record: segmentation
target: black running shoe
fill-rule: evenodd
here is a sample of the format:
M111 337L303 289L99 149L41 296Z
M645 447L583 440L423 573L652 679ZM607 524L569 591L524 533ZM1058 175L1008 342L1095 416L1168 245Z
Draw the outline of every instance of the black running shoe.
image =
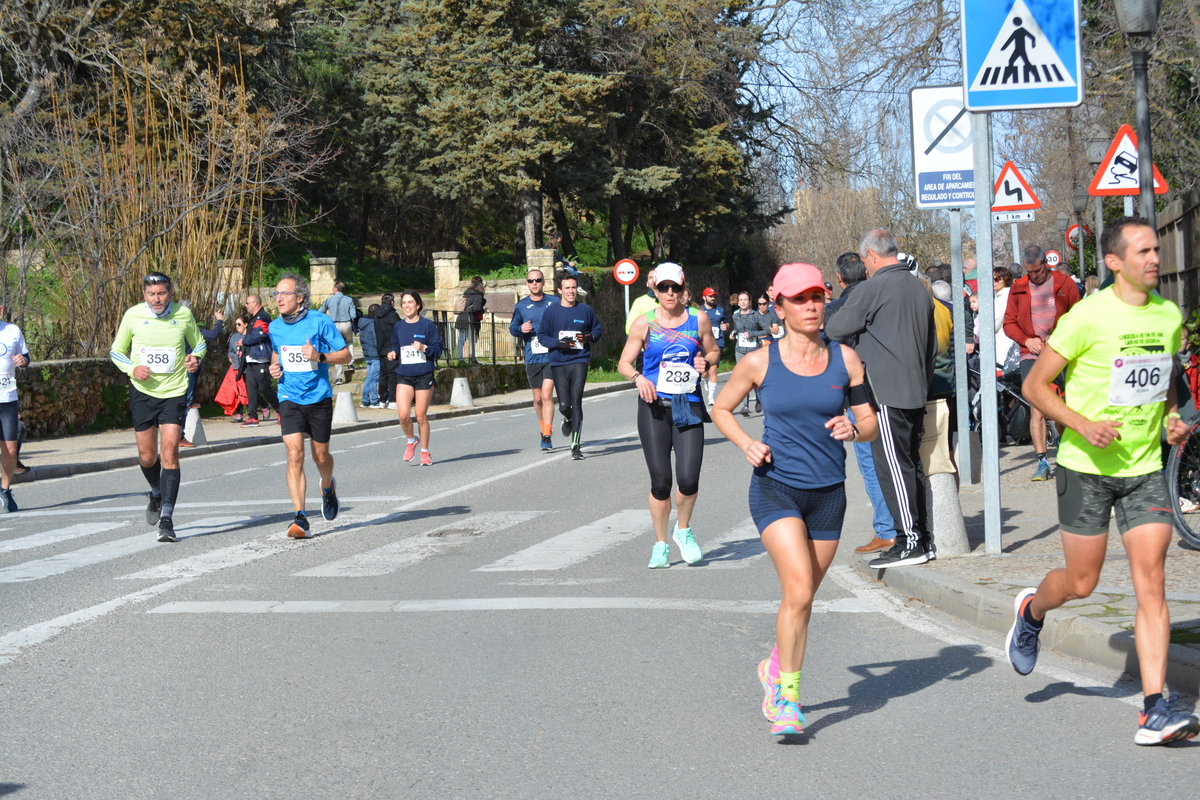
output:
M336 493L336 480L331 478L331 485L328 490L322 489L322 514L325 520L331 521L335 519L340 509L340 505Z
M299 539L306 539L311 537L309 523L306 516L298 513L291 523L287 531L288 537Z
M568 414L563 413L560 430L564 437L570 437L572 432L571 419Z
M148 525L153 526L158 524L161 514L161 510L162 500L161 496L157 496L151 495L146 510L146 521Z
M18 511L18 506L13 496L11 489L0 489L0 507L2 507L4 512L10 513Z
M571 449L571 456L572 460L583 460L584 458L583 454L582 454L580 445L576 444Z
M173 520L169 517L161 517L158 521L159 532L157 542L173 543L177 541L173 526Z
M883 569L924 564L929 560L929 556L922 544L910 549L905 545L898 542L888 550L868 563L868 567L872 569Z

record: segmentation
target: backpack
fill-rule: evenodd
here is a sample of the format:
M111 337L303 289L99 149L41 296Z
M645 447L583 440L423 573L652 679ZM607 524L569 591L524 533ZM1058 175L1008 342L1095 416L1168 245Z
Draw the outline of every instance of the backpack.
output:
M465 292L456 297L452 306L452 311L455 313L463 313L466 309L466 303Z

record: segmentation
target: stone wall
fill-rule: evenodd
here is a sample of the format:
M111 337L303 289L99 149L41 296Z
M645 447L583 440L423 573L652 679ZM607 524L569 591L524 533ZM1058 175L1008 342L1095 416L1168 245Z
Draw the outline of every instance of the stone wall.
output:
M524 364L483 364L466 369L446 368L436 371L433 404L449 404L455 378L466 377L470 386L472 397L478 398L494 394L500 394L528 387Z
M37 361L17 371L19 410L32 438L77 434L83 432L132 426L129 408L129 378L108 359ZM222 345L217 353L211 348L202 365L195 403L204 403L212 401L229 364Z

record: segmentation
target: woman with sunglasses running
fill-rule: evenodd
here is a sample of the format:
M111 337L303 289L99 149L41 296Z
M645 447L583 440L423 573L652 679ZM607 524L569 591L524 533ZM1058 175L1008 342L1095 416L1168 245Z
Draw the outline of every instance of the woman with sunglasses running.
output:
M706 317L701 325L701 312L683 305L684 275L681 266L667 262L656 267L658 307L634 320L617 369L638 387L638 431L651 479L649 503L656 539L649 564L650 569L670 567L667 527L671 512L671 451L675 453L677 489L674 501L678 519L672 535L685 561L694 565L704 556L691 531L691 518L697 497L704 443L703 423L711 421L698 388L699 377L719 361L719 352ZM642 373L634 366L640 353L644 355Z
M868 441L876 437L877 419L867 400L862 363L851 348L821 340L825 295L823 274L811 264L782 265L774 279L775 307L787 334L772 346L749 354L737 365L711 413L719 431L743 450L754 469L749 494L751 513L781 583L782 597L776 620L776 647L771 656L759 664L759 676L766 693L762 709L776 735L801 733L805 722L800 710L799 683L813 598L836 553L845 511L845 442ZM761 442L744 433L733 414L734 407L756 386L764 409L764 430ZM845 415L848 406L856 416L857 426Z

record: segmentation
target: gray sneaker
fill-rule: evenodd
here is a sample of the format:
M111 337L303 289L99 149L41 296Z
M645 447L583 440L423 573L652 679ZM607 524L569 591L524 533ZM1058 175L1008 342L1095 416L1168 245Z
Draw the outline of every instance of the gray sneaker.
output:
M162 500L161 496L156 497L151 495L146 509L145 516L147 524L151 526L157 525L160 520Z
M1023 614L1026 607L1036 593L1036 588L1027 588L1018 593L1014 601L1015 620L1006 638L1005 650L1010 663L1018 674L1027 675L1034 671L1040 646L1039 637L1041 630L1030 625L1026 620Z

